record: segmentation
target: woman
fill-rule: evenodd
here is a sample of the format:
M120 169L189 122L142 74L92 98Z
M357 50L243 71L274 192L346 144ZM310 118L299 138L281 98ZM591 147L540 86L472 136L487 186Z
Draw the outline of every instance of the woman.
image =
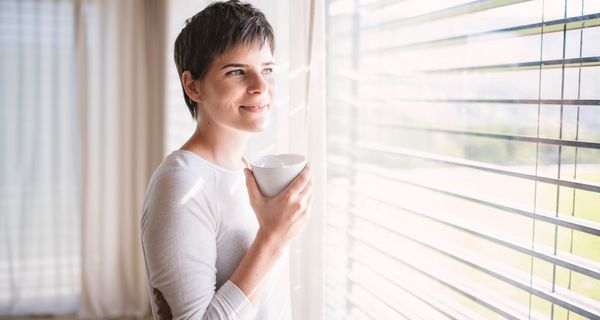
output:
M197 125L195 132L183 146L165 158L151 178L143 207L142 238L154 319L291 319L287 248L290 242L308 223L312 186L309 166L281 193L274 197L263 197L243 155L249 134L263 130L267 123L274 99L273 57L274 39L272 28L262 13L251 5L233 1L214 3L188 20L175 43L175 60L182 84L185 101Z

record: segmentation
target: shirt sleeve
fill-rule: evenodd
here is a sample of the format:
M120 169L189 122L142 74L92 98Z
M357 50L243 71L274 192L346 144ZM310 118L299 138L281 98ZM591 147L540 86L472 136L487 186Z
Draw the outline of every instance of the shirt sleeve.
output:
M206 187L211 184L201 178L190 178L178 175L169 175L157 178L148 190L142 221L142 239L154 314L160 319L251 319L254 315L254 308L248 298L233 282L227 281L217 291L216 284L216 234L218 221L211 209Z

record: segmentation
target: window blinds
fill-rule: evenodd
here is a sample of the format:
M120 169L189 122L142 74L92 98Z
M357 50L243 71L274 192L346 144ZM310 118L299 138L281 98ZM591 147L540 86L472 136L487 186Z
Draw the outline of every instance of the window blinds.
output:
M442 1L331 0L327 2L327 72L328 210L326 238L326 319L430 319L434 318L583 319L600 318L600 86L600 1L520 1L516 0Z

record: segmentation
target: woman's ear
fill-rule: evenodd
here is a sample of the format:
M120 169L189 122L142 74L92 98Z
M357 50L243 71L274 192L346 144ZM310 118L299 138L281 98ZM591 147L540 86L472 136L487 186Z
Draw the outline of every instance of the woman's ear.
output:
M181 80L185 91L188 97L193 101L197 103L201 102L201 95L199 81L193 79L193 77L190 71L187 70L182 73Z

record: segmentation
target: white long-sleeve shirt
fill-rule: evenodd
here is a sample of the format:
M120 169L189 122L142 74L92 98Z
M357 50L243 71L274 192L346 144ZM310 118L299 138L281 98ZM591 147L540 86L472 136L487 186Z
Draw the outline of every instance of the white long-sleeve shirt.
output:
M255 237L258 227L257 219L249 203L243 171L232 171L217 166L189 151L179 150L168 155L151 177L143 206L142 229L142 241L154 319L291 319L289 280L289 260L287 250L271 271L255 307L247 297L229 278L247 252Z

